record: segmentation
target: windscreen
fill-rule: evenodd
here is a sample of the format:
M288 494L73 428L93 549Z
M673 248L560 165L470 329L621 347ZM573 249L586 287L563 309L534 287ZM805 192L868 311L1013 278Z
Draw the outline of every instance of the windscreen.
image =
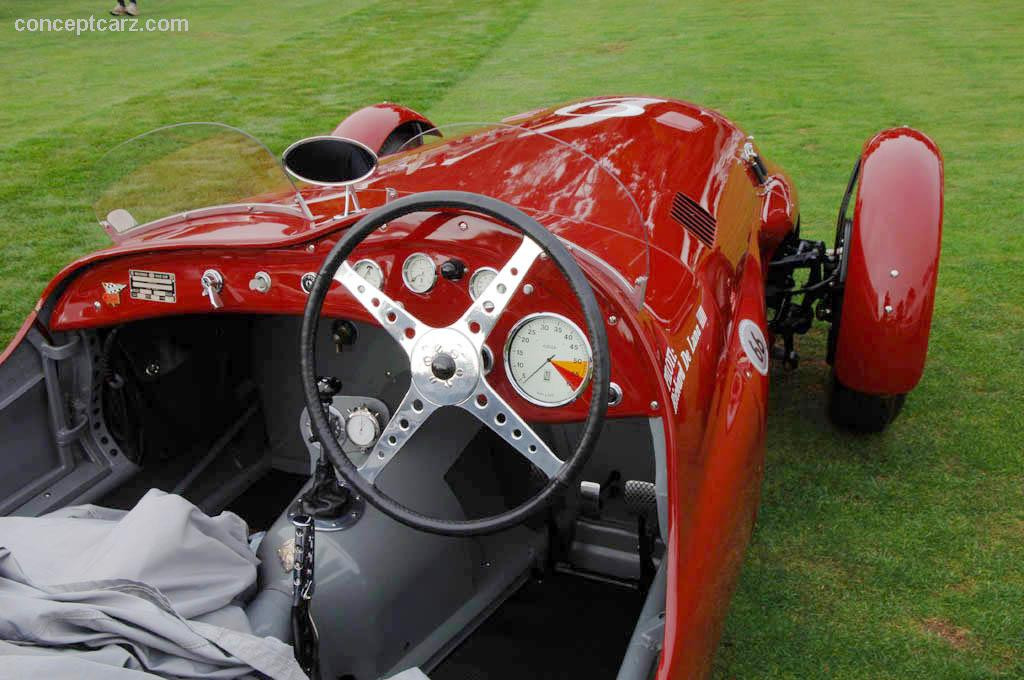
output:
M111 236L115 237L162 219L201 209L242 204L268 204L278 209L306 213L294 185L283 169L280 161L259 141L239 129L216 123L185 123L156 129L122 143L100 158L95 169L95 195L94 208L97 218Z
M630 293L638 307L642 305L650 259L647 229L635 198L604 160L546 133L506 124L461 123L430 130L408 141L398 154L384 158L371 186L377 189L386 187L402 194L412 191L459 190L485 194L520 208L566 242L576 256L606 270Z

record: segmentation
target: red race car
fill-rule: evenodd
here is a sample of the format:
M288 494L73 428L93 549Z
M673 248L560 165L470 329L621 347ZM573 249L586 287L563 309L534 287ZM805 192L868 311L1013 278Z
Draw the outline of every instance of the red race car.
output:
M924 370L939 259L943 192L942 155L928 136L907 127L884 130L866 142L841 201L834 244L802 238L796 189L746 134L714 110L656 97L604 97L539 109L494 123L438 126L410 109L385 103L350 114L331 134L299 140L279 157L238 129L205 122L164 127L116 147L97 163L96 215L114 243L71 264L57 275L0 361L0 515L1 546L26 569L18 585L57 607L43 584L127 582L159 590L171 615L220 651L198 659L186 642L161 638L147 608L102 638L84 623L59 639L23 639L38 652L68 647L53 663L71 663L83 644L114 650L124 668L157 674L259 672L270 677L379 678L686 678L707 676L758 505L763 472L768 383L772 361L795 368L794 338L818 320L828 322L829 412L839 427L878 432L894 419ZM290 657L267 664L216 637L228 631ZM31 630L31 607L12 601L0 616L0 629ZM107 605L83 594L75 603L93 613ZM233 570L231 560L243 554L259 569ZM228 605L237 616L231 626L215 618ZM207 523L237 521L223 537ZM0 558L0 587L15 578ZM178 601L187 583L203 594ZM116 564L88 556L100 547Z

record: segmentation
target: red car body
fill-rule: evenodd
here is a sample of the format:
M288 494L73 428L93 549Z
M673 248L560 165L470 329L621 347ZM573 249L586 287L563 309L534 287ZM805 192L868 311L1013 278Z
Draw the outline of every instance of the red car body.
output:
M757 511L764 466L768 384L767 362L740 334L746 320L770 340L765 304L765 281L771 256L796 227L799 210L795 190L785 172L770 164L762 180L743 153L749 137L717 112L668 99L607 97L532 112L505 121L531 130L564 123L570 107L574 123L551 134L600 161L634 194L645 221L651 258L644 302L639 309L606 271L580 258L605 316L613 365L611 379L622 388L623 400L607 416L661 416L665 431L669 513L666 624L659 679L701 677L708 673ZM196 217L129 234L110 248L74 261L54 278L11 348L34 322L58 331L107 326L155 316L212 312L199 282L204 270L213 267L224 274L223 313L302 315L307 296L299 282L304 273L315 272L342 232L362 216L309 220L257 212ZM865 147L854 242L849 259L850 277L872 282L846 296L836 358L838 377L851 386L871 394L906 393L921 376L932 307L941 219L941 159L933 143L914 131L899 129L880 134ZM409 227L424 230L424 238L444 242L471 268L505 260L515 247L517 233L481 218L441 216ZM177 304L160 305L121 296L116 306L103 299L103 282L126 282L130 267L173 272L180 283ZM335 131L378 150L396 128L411 122L429 128L428 120L402 107L383 105L352 115ZM506 334L511 321L541 305L582 323L565 283L549 262L530 274L538 295L514 300L496 333ZM473 170L472 137L457 149L461 159L449 166L449 187L489 195L508 194L507 179ZM427 323L449 321L466 307L453 283L441 280L429 303L412 295L398 298ZM357 252L378 260L388 281L416 244L378 231ZM529 420L581 421L588 398L555 411L530 405L499 379L494 387ZM399 166L407 154L385 155L365 187L417 191L417 174ZM575 224L564 226L567 241L586 242L588 222L610 222L599 196ZM328 296L324 314L373 321L340 287ZM926 186L900 180L906 163L917 163L939 179ZM246 285L257 270L268 272L275 284L269 293L254 292ZM887 371L864 363L864 346L892 357ZM861 204L882 205L895 194L909 195L898 210L870 210ZM911 238L880 236L896 219ZM472 241L460 241L458 222L468 222ZM37 311L57 299L47 320L36 319ZM302 194L311 199L327 190L307 187ZM520 187L557 193L562 186ZM567 186L580 178L567 172L561 181ZM457 155L442 144L435 153Z

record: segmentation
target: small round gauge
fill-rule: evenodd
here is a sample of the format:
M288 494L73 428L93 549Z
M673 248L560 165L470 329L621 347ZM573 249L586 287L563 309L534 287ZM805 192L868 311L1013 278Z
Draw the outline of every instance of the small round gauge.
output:
M592 351L586 336L578 326L565 317L550 313L537 313L523 318L511 330L505 348L505 368L511 383L518 393L530 402L541 406L554 407L569 403L580 395L590 380L592 372Z
M351 412L346 423L346 435L353 444L362 448L367 448L375 442L380 433L380 426L374 414L367 407L358 407Z
M383 273L379 265L371 259L363 259L356 262L353 268L357 274L358 274L368 282L379 289L382 287L384 278Z
M437 279L436 265L430 257L423 253L414 253L405 260L402 270L403 279L407 287L415 293L425 293L432 289Z
M494 279L498 274L497 270L490 267L481 267L474 272L470 278L468 286L471 297L474 301L483 294L487 287Z

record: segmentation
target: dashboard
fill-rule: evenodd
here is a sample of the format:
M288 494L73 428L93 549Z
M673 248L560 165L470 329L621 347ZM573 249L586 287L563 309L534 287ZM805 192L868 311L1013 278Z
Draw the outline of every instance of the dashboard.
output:
M49 324L54 331L111 326L152 317L193 314L302 314L315 277L326 255L338 240L334 233L312 242L292 247L237 247L190 249L183 243L173 250L125 254L95 263L77 275L60 297ZM490 384L527 419L550 422L583 421L589 403L592 353L576 298L553 262L544 255L535 262L487 340L483 360ZM424 219L393 223L369 236L348 258L356 272L430 326L446 326L461 316L510 258L523 237L518 232L473 215L438 213ZM605 318L612 364L609 418L651 414L658 390L651 362L638 350L635 311L625 309L619 298L583 264ZM324 303L324 317L374 321L338 283L333 285ZM298 347L285 349L293 353L298 363Z

